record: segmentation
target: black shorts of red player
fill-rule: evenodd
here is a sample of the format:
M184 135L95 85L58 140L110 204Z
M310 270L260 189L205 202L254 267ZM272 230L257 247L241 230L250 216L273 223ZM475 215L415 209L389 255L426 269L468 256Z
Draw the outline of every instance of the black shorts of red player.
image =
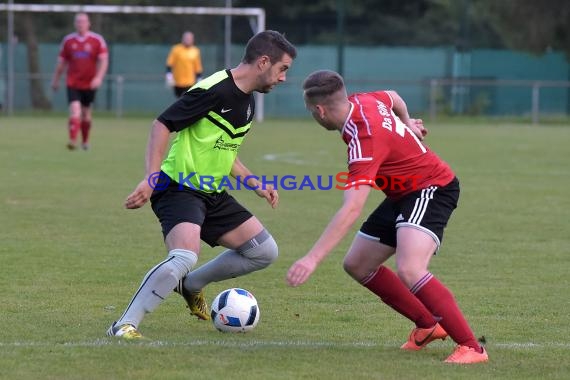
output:
M168 187L154 190L150 199L153 211L161 223L163 236L166 238L171 229L180 223L185 222L201 225L201 239L212 247L217 246L219 238L226 233L236 228L253 216L250 212L225 191L210 193L194 190L170 180ZM162 172L163 178L167 178L166 174Z
M410 193L397 200L386 199L377 207L363 224L359 232L360 236L373 240L377 240L381 243L393 247L397 246L396 228L404 226L416 228L425 232L433 238L439 248L443 238L443 232L453 211L457 207L460 191L459 182L456 176L449 184L440 187L432 186Z
M67 91L68 103L75 101L79 101L81 105L85 107L89 107L95 100L96 90L86 90L78 89L67 87Z

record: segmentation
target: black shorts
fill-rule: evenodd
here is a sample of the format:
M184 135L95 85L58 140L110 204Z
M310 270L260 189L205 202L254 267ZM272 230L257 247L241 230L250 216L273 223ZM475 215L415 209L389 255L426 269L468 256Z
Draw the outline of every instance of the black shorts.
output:
M454 178L448 185L441 187L433 186L411 193L396 201L386 198L373 212L363 224L359 232L362 236L379 241L383 244L393 247L397 247L396 228L406 226L412 227L422 230L431 236L439 247L443 238L443 232L453 211L457 206L460 191L458 178Z
M96 90L84 90L67 87L68 104L74 101L79 101L83 107L88 107L93 103L95 99Z
M154 190L150 198L153 211L160 221L164 238L178 224L184 222L190 222L201 226L201 239L212 247L218 246L217 241L221 236L237 227L252 217L253 215L226 192L216 193L207 193L191 189L172 181L165 190Z

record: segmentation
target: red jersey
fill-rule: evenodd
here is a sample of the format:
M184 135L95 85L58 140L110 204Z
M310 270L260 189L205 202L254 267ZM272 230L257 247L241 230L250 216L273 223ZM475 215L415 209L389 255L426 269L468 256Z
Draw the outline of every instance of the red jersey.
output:
M359 93L350 95L351 111L341 132L343 140L348 144L348 166L349 170L346 182L347 186L353 186L366 183L382 190L388 198L397 199L409 193L426 188L433 185L438 186L447 185L455 176L449 165L440 158L419 140L416 136L392 111L393 101L390 95L386 91Z
M72 33L64 37L60 48L59 59L64 61L68 64L66 85L69 87L82 90L90 89L90 83L96 74L97 68L97 62L100 57L106 55L108 52L106 43L102 36L96 33L88 32L85 36L81 36L77 33Z

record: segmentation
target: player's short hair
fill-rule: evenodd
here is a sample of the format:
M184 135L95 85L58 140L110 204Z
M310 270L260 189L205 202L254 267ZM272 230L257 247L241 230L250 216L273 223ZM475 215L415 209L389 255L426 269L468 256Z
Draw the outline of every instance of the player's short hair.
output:
M85 16L89 21L90 19L89 14L88 14L85 12L79 12L75 14L74 19L75 20L81 16Z
M269 57L271 63L274 63L282 59L283 55L286 53L293 59L295 59L297 54L296 49L281 33L271 30L267 30L256 34L249 40L246 46L244 55L242 59L242 63L252 63L261 56L265 55Z
M326 102L327 98L328 98L340 91L346 92L343 79L340 74L330 70L320 70L312 73L304 80L303 85L304 95L306 100L312 103L321 103Z

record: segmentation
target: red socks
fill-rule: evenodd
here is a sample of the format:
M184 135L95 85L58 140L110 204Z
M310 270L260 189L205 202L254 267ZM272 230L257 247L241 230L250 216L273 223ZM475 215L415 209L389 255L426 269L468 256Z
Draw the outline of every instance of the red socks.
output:
M452 293L436 278L431 273L427 273L424 277L417 282L410 290L433 315L440 318L439 323L453 339L457 344L472 347L481 353L481 348L476 339L472 331L457 304Z
M91 127L91 121L83 120L85 121L81 121L82 142L83 144L87 144L89 140L89 134Z
M452 293L436 278L429 272L410 289L407 288L397 275L385 266L380 266L378 270L362 281L362 285L380 297L382 301L399 313L414 322L418 328L429 328L439 322L453 340L460 345L472 347L481 353L481 348L456 302Z
M69 138L70 142L74 143L76 142L78 133L81 127L81 123L79 119L77 118L69 118Z
M385 266L380 266L378 270L362 281L362 285L380 297L382 301L399 313L412 321L420 328L432 328L437 322L432 314L416 296L409 290L395 273Z

